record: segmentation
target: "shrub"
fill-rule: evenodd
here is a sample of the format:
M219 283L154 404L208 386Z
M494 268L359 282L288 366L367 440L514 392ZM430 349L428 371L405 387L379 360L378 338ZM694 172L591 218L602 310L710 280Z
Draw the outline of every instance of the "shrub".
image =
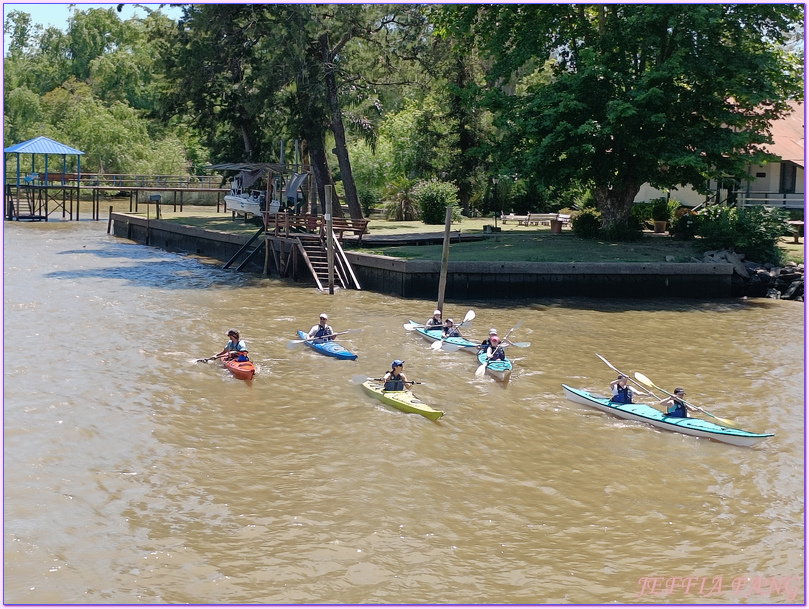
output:
M630 215L626 223L614 223L603 228L602 233L603 237L610 241L636 241L642 238L643 235L641 222L636 218Z
M458 196L457 187L452 183L433 180L420 182L413 190L413 197L419 210L422 221L426 224L444 224L447 205L453 207L452 216L453 221L461 221L461 210L458 205Z
M652 204L651 214L654 221L670 221L671 217L671 213L668 201L666 197L660 197L655 199L651 202Z
M675 214L675 218L668 232L676 239L681 240L694 240L699 226L700 216L685 208L679 208Z
M594 239L600 235L601 231L601 213L591 208L587 208L572 214L571 220L572 227L574 234L583 239Z
M716 249L728 249L745 254L746 259L762 263L780 264L784 258L784 251L777 244L786 227L787 213L783 210L766 208L759 206L740 208L729 208L718 206L709 206L699 212L700 219L698 223L697 234L703 238L698 243L698 248L704 251Z
M413 195L415 185L415 181L409 179L403 176L401 176L392 180L386 187L384 211L384 215L386 219L396 221L411 221L417 219L418 214Z
M380 198L374 190L366 187L357 187L359 201L364 215L366 218L371 214L379 202Z

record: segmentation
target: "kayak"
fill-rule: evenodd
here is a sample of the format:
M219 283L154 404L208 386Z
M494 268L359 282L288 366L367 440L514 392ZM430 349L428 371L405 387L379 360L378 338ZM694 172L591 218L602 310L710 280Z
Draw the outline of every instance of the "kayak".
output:
M358 356L347 349L335 341L331 340L319 340L306 340L304 344L319 353L328 356L346 360L356 360ZM306 339L308 334L302 331L298 330L298 334L301 339Z
M253 362L248 360L239 362L235 357L230 359L223 359L223 364L231 373L235 378L243 380L252 380L256 372L256 368Z
M498 380L505 383L509 381L513 366L507 357L505 360L488 360L485 352L478 353L478 360L480 364L486 364L486 372Z
M369 380L362 383L363 389L370 395L385 403L405 412L419 414L431 420L436 421L444 414L443 411L435 410L414 396L411 391L407 390L397 391L385 391L381 382L373 380Z
M719 441L739 446L751 446L771 436L775 434L760 434L723 426L697 418L689 418L672 417L646 404L626 404L612 402L609 398L595 395L583 390L575 389L563 384L564 393L566 398L577 403L593 407L625 419L644 422L659 428L694 436L710 438Z
M422 337L431 342L440 341L442 337L442 332L441 328L433 330L427 329L421 324L410 320L410 324L417 326L415 329ZM463 349L477 353L479 345L475 342L469 340L462 337L450 337L443 340L445 343L457 345Z

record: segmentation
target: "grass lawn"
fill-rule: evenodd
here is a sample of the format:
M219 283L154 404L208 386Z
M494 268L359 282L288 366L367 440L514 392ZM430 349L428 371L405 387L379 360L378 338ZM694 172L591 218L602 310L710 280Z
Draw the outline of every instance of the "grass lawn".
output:
M647 233L637 242L612 242L601 240L582 240L575 236L570 228L565 228L561 234L553 234L548 226L520 226L513 222L504 226L498 221L501 232L483 241L452 243L450 247L450 259L454 261L521 261L544 262L655 262L689 262L702 258L694 247L694 242L676 241L666 235ZM239 219L232 221L230 213L216 213L215 208L199 206L185 206L183 213L170 211L170 207L164 206L162 216L166 220L205 229L252 235L259 226ZM444 225L426 225L420 222L393 222L373 217L369 225L370 235L425 234L430 233L443 234ZM441 260L442 245L361 248L366 252L409 259ZM493 224L493 219L471 218L452 225L452 235L457 236L458 229L463 234L484 234L484 225ZM784 237L780 244L787 251L787 259L800 263L804 262L804 244L794 244L792 237ZM146 214L142 205L139 211Z

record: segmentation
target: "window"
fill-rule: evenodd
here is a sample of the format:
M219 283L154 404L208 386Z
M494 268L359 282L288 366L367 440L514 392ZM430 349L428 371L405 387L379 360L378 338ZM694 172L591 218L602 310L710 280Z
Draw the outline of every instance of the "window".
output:
M795 193L797 168L793 163L782 162L780 176L779 193Z

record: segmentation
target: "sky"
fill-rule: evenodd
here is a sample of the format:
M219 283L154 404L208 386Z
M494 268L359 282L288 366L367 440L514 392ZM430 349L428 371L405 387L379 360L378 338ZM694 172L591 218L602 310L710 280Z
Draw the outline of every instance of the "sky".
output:
M74 10L70 7L74 6L78 10L86 10L92 8L116 8L119 3L77 3L73 5L69 3L48 3L30 2L16 4L4 3L4 21L9 12L16 10L29 14L35 24L42 25L44 29L52 25L66 32L68 20ZM134 4L127 4L119 15L123 21L134 16L145 16L146 12L142 9L136 8ZM169 7L168 3L159 10L173 19L178 19L182 14L182 9ZM159 8L159 3L142 2L141 4L149 6L155 9ZM4 35L4 55L7 49Z

